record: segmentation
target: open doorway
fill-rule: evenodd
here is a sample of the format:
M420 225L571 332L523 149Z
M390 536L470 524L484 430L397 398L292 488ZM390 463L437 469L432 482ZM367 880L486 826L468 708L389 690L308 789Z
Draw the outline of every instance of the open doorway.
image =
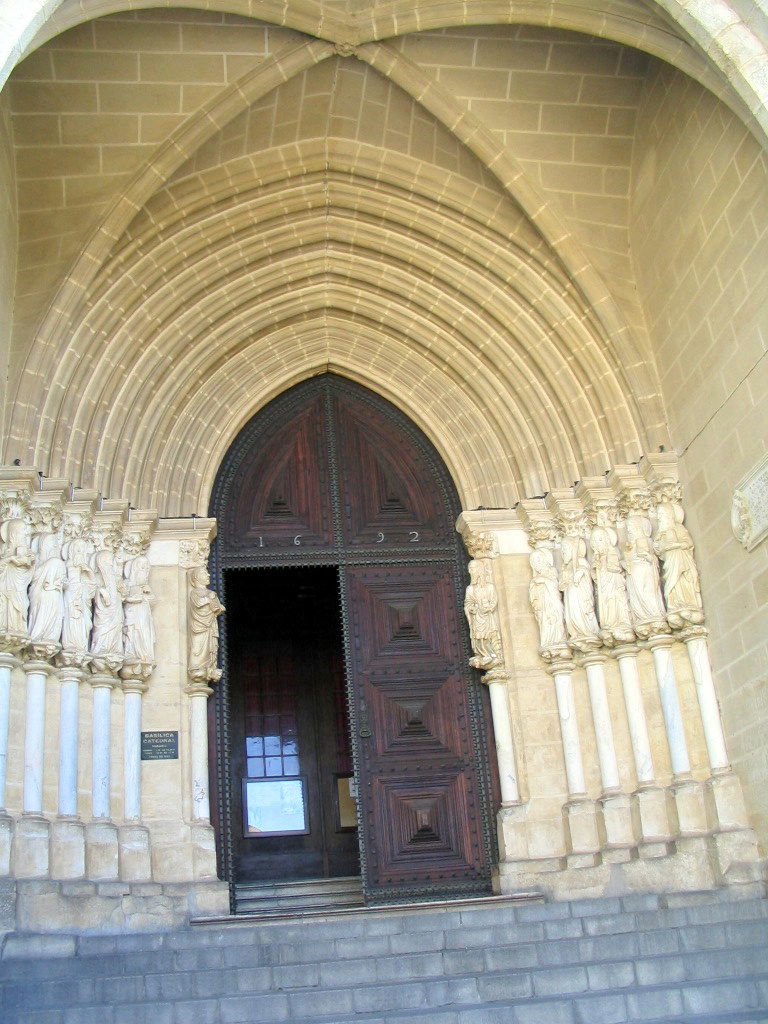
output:
M228 611L231 729L231 791L234 883L350 876L360 872L352 759L344 675L344 659L337 570L334 566L227 570L225 581Z

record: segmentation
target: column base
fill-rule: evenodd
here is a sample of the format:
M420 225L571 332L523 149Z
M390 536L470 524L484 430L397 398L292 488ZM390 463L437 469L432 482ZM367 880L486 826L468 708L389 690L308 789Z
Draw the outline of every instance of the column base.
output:
M217 878L217 872L214 830L210 824L201 822L191 824L191 836L193 860L193 875L196 880L213 880Z
M62 817L51 822L50 837L50 877L59 880L72 880L84 878L85 873L85 833L83 823L77 819Z
M630 849L635 847L636 843L632 817L631 799L628 794L623 793L605 794L599 801L601 809L601 820L604 832L604 858L615 863L631 859Z
M758 845L754 831L749 828L718 833L713 836L712 840L723 884L730 886L746 885L764 881L764 864L760 858Z
M568 863L572 866L588 866L586 861L577 863L571 861L571 857L582 858L596 857L601 847L596 806L593 800L585 799L571 800L564 805L563 810L565 832Z
M498 810L497 821L497 829L500 858L501 862L525 860L529 854L526 821L526 806L522 805L515 805L503 806Z
M707 818L704 788L703 783L691 779L689 780L673 781L671 788L674 795L678 821L678 828L680 836L694 836L706 834L709 830Z
M49 846L50 842L50 821L41 815L28 814L21 817L16 823L11 857L12 873L19 879L44 879L48 877L50 860Z
M11 873L11 855L14 831L14 819L4 812L0 812L0 877L7 876Z
M128 824L118 827L118 848L119 876L122 881L151 881L151 859L149 830L143 826L136 824Z
M673 837L676 823L676 811L671 793L665 788L653 786L636 790L631 796L631 805L640 846L640 855L644 856L643 849L648 848L645 856L662 856L669 852L668 846ZM662 847L665 848L660 852L652 852Z
M119 870L118 847L118 833L117 826L109 820L101 820L88 823L85 827L85 856L86 876L89 880L106 881L118 880Z
M705 793L711 828L721 832L750 828L740 780L733 770L712 776L705 784Z

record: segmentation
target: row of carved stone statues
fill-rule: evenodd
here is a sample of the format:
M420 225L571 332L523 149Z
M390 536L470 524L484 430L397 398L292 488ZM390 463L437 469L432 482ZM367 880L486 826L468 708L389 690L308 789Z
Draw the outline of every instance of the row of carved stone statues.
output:
M541 655L548 660L568 655L569 649L587 653L603 646L612 647L701 624L704 617L692 538L683 523L683 509L676 501L663 501L655 507L656 529L646 511L637 509L624 516L610 515L610 509L602 509L589 525L586 516L570 518L565 524L554 519L551 536L543 541L541 531L533 539L535 547L530 556L532 576L528 594L539 626ZM555 524L564 526L564 532L554 532Z
M91 665L95 671L113 673L123 670L147 678L155 662L155 635L152 616L153 595L149 585L150 564L146 555L112 543L95 550L95 539L87 534L65 538L60 531L40 533L33 537L31 527L22 515L4 520L0 526L0 643L7 647L31 648L39 658L58 657L63 664Z

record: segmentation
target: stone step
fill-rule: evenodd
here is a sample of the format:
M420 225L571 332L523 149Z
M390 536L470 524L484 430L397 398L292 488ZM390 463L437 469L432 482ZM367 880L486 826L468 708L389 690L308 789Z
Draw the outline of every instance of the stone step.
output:
M681 897L646 897L553 904L503 904L440 909L364 911L347 918L194 928L164 935L96 937L9 936L0 970L2 1020L11 1024L117 1024L142 1020L226 1024L291 1021L301 1024L344 1024L348 1021L427 1024L533 1024L607 1024L611 1022L768 1020L768 900L726 900L712 893ZM338 926L365 924L360 934L339 936Z
M68 980L23 980L18 976L6 985L3 997L5 1009L22 1006L33 1008L86 1005L108 998L114 1003L183 997L220 998L235 992L267 993L274 992L321 995L334 1007L342 1007L351 990L382 992L388 987L414 983L439 993L446 984L480 986L480 997L491 999L509 995L524 997L653 986L670 983L686 984L768 971L765 952L768 941L768 920L757 934L739 922L726 949L699 949L685 952L685 945L696 946L707 938L701 925L696 935L689 929L683 942L683 951L622 958L618 950L611 955L604 939L599 949L605 959L590 959L591 949L574 945L571 939L539 946L555 946L551 951L526 945L474 950L459 949L381 957L374 952L354 958L269 966L196 966L186 970L178 966L162 969L150 959L139 972L125 971L98 976L78 975L77 964L70 962ZM657 933L648 933L647 944L655 949Z
M360 875L335 879L319 879L296 881L278 884L239 884L235 886L235 912L239 915L248 915L253 917L283 915L300 912L317 911L331 908L363 906L364 900L362 881Z
M329 960L358 955L363 948L367 955L401 954L442 949L520 946L527 947L544 942L543 950L570 949L583 956L585 949L604 950L605 955L639 955L652 951L645 946L654 941L667 951L670 935L656 934L640 941L639 937L648 933L671 933L684 938L686 928L702 926L697 942L724 946L733 940L732 923L745 922L765 923L768 918L768 901L759 899L696 901L659 909L656 897L628 898L623 901L613 900L542 904L476 906L461 910L362 911L340 918L323 918L314 921L266 922L259 925L236 923L229 926L192 928L170 933L105 936L7 936L0 965L0 979L15 975L22 961L26 972L36 972L43 978L68 969L74 955L81 970L100 974L116 965L123 974L133 961L139 970L183 968L188 962L197 969L243 958L251 965Z

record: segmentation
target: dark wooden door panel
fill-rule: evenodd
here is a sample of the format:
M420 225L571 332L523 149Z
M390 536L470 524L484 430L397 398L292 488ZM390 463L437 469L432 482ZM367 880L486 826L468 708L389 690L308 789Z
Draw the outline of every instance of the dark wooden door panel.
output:
M341 573L347 689L352 714L354 767L357 783L361 855L366 898L381 901L447 893L474 893L490 890L491 822L487 774L480 751L485 737L481 701L468 665L466 625L461 617L459 581L465 573L455 529L459 506L456 491L437 452L415 426L383 400L359 386L329 374L301 384L273 401L241 431L219 473L211 506L222 530L215 554L219 583L225 566L264 565L336 565ZM231 737L227 701L218 697L223 757L219 767L222 795L229 792ZM220 845L230 876L234 856L225 841ZM222 646L226 649L231 605L222 628ZM220 816L225 828L234 815L225 805ZM330 812L321 797L318 810L327 818ZM226 673L220 693L232 692ZM319 730L331 730L330 717Z
M251 451L244 447L240 468L231 488L234 498L225 520L225 543L237 549L249 549L257 553L284 549L329 547L332 543L331 489L327 453L327 428L325 404L321 396L316 396L298 411L290 408L272 424L271 435Z
M355 546L373 546L383 551L392 547L413 546L416 551L418 547L451 540L444 517L442 496L424 458L411 438L375 408L348 395L340 394L335 397L333 405L340 474L340 494L343 511L343 543Z
M345 570L349 597L351 683L359 738L361 820L368 854L367 879L369 892L375 897L422 890L446 890L482 884L487 874L480 795L476 772L466 675L461 669L461 650L451 563L434 563L421 566L350 566Z

